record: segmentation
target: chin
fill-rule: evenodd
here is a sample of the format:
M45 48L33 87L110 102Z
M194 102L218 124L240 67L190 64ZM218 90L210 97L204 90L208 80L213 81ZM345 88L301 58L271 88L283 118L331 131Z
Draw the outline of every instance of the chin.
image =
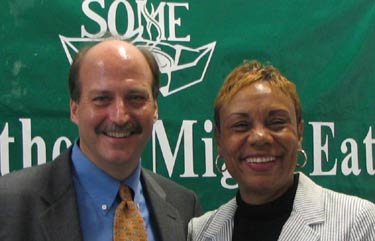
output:
M130 158L126 157L128 156L123 154L122 155L117 154L115 155L107 155L106 161L107 160L112 163L115 164L122 164L130 162Z
M247 188L256 190L257 189L261 190L268 189L270 188L268 187L272 187L275 185L274 181L266 177L264 178L258 178L251 180L246 180L243 182L243 186Z

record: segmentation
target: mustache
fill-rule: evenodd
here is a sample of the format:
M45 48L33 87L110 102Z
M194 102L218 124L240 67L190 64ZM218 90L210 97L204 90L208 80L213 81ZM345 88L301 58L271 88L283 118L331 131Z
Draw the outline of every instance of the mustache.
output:
M97 134L101 133L112 132L128 132L134 134L138 134L142 132L142 129L141 124L140 126L138 122L128 122L122 125L114 124L107 125L109 124L102 124L98 126L94 129Z

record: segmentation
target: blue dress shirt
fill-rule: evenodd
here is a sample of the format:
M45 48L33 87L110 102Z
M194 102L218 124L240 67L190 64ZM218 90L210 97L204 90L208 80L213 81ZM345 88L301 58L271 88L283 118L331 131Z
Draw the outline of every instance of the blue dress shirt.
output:
M120 201L117 195L120 186L120 182L106 173L89 160L81 151L76 141L72 149L73 173L74 186L76 191L80 218L81 229L84 241L113 241L113 226L115 210ZM130 187L134 192L134 201L138 206L146 225L148 241L155 241L155 236L152 229L149 211L143 193L142 185L140 181L141 165L139 164L136 169L123 183Z

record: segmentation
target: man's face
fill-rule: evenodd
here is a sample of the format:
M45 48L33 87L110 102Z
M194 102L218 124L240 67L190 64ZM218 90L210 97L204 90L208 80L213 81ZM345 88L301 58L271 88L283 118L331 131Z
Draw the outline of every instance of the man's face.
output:
M152 132L153 124L157 117L157 104L152 95L152 74L146 61L138 49L131 45L117 40L111 40L99 44L88 51L82 61L79 76L81 93L79 103L71 101L71 119L78 125L80 140L80 148L87 157L100 168L118 179L125 179L134 169L138 163L144 148Z

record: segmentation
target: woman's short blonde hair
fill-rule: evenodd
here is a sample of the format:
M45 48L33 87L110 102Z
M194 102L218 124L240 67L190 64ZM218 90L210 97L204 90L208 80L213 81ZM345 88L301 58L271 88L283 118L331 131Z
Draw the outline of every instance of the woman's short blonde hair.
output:
M271 86L280 90L293 101L296 113L297 123L300 123L302 120L301 111L302 113L301 103L294 84L281 74L280 71L271 65L262 65L259 61L255 60L245 60L242 64L236 67L233 71L229 73L219 91L215 100L214 107L214 119L216 127L220 130L220 111L223 106L231 100L236 93L244 87L252 84L259 81L263 81L268 82Z

